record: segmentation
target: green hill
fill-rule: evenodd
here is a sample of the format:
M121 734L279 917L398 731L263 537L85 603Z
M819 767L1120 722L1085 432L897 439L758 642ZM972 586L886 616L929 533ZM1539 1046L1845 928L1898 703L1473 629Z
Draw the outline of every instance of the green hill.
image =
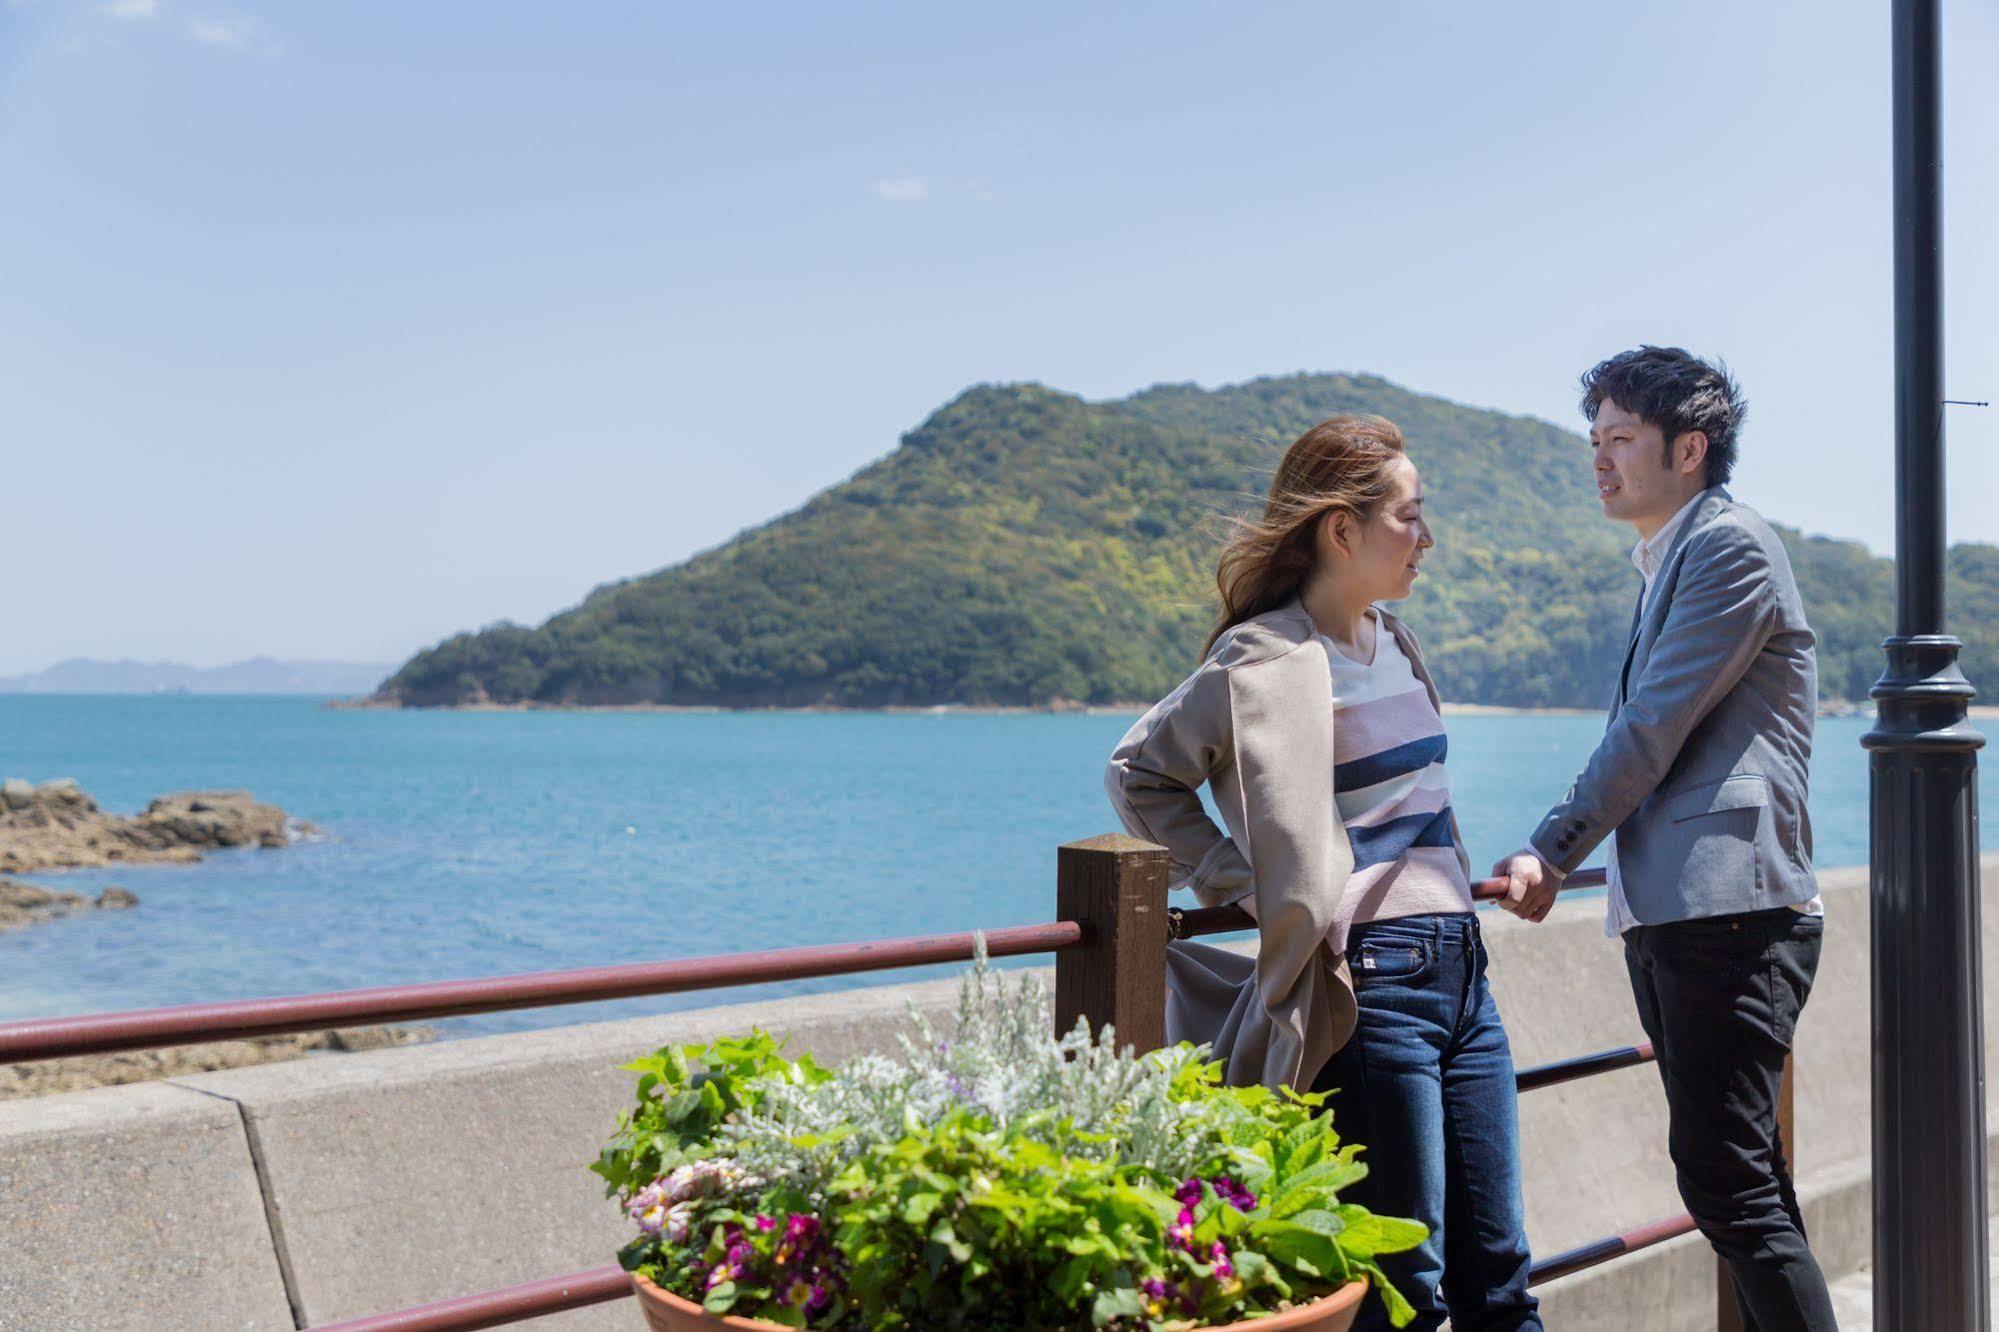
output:
M1599 705L1623 642L1637 585L1626 529L1600 518L1580 436L1536 420L1458 406L1369 376L1294 375L1220 389L1161 385L1120 401L1093 403L1035 385L975 386L938 411L884 457L795 510L680 564L597 590L536 629L506 623L454 637L414 657L382 686L382 699L417 706L493 703L856 706L1150 700L1190 670L1211 617L1212 567L1223 516L1258 503L1283 446L1311 423L1337 412L1374 411L1400 423L1423 474L1439 545L1406 609L1448 698L1505 705ZM1892 623L1892 566L1858 545L1784 532L1820 640L1823 692L1859 699L1882 669L1878 641ZM1974 680L1999 654L1999 547L1963 545L1952 552L1952 602Z

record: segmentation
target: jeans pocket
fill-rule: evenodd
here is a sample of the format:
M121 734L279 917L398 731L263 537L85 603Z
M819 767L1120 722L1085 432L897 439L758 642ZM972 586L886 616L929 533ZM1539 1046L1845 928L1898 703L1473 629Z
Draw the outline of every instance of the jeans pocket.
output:
M1421 978L1429 972L1434 959L1432 945L1427 941L1389 937L1363 938L1352 951L1351 970L1357 985L1372 981L1403 981Z

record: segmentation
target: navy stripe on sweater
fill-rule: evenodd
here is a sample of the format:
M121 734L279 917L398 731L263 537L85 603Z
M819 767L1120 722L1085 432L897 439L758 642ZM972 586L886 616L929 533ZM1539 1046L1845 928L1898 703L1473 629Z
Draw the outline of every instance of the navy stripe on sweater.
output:
M1421 770L1446 758L1448 741L1444 732L1433 734L1393 748L1336 765L1334 772L1335 789L1343 791L1357 790Z
M1404 816L1372 827L1349 827L1348 833L1354 857L1355 870L1400 859L1413 847L1449 848L1453 846L1450 809L1447 805L1442 811Z

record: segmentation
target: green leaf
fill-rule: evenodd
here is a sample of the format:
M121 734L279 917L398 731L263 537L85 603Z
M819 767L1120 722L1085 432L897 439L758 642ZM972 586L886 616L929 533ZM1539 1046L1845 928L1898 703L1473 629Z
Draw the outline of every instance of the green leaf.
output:
M905 1201L901 1210L902 1219L909 1224L919 1226L926 1223L941 1203L943 1195L939 1192L926 1190L914 1194Z
M1094 1326L1102 1327L1115 1319L1140 1317L1144 1310L1142 1295L1134 1286L1123 1286L1101 1291L1093 1301L1091 1318Z
M1414 1220L1377 1216L1355 1205L1341 1205L1337 1210L1345 1228L1340 1235L1340 1245L1350 1253L1366 1257L1410 1250L1421 1244L1430 1235L1427 1226Z
M1273 1197L1266 1200L1265 1205L1272 1216L1283 1217L1310 1207L1331 1205L1340 1190L1367 1176L1367 1167L1356 1161L1344 1161L1335 1157L1319 1161L1306 1170L1285 1179Z
M1311 1275L1323 1275L1344 1270L1346 1263L1335 1240L1325 1234L1292 1221L1270 1221L1253 1227L1250 1233L1257 1248L1274 1261L1287 1264Z
M630 1241L619 1250L618 1255L620 1265L626 1272L637 1271L642 1264L652 1261L657 1242L653 1237L643 1235Z
M971 1256L971 1249L957 1234L949 1220L941 1220L930 1229L928 1237L930 1241L943 1247L956 1262L965 1263Z
M1347 1228L1345 1220L1337 1213L1323 1210L1306 1210L1289 1217L1289 1222L1329 1238L1339 1238Z
M1416 1314L1415 1307L1376 1268L1376 1275L1371 1284L1386 1306L1391 1324L1395 1327L1403 1327L1412 1321Z

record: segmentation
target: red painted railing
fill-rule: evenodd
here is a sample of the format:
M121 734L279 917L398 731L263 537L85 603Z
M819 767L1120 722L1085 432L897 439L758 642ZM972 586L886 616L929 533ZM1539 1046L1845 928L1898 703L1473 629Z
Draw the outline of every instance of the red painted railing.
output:
M525 1008L581 1003L971 960L975 953L973 932L814 946L762 952L201 1004L0 1024L0 1064L42 1059L321 1030L329 1027L427 1020ZM984 933L990 956L1016 956L1081 947L1089 938L1085 922L998 928Z
M719 956L184 1006L0 1024L0 1064L374 1023L420 1020L965 961L975 956L975 935L969 932ZM1164 955L1167 940L1253 928L1252 920L1235 906L1165 912L1166 861L1160 848L1113 836L1063 847L1058 865L1058 905L1064 919L1048 924L999 928L982 933L990 956L1057 955L1056 1016L1059 1031L1086 1015L1095 1026L1107 1021L1142 1049L1162 1042ZM620 1268L610 1266L322 1326L320 1332L456 1332L504 1325L628 1296L630 1280ZM1555 1255L1535 1265L1531 1280L1540 1283L1626 1255L1692 1230L1693 1220L1683 1213ZM1601 1051L1517 1072L1517 1088L1524 1092L1647 1062L1655 1057L1649 1044ZM1565 890L1603 886L1602 871L1578 871L1564 883ZM1491 879L1473 886L1481 901L1505 896L1505 880Z

